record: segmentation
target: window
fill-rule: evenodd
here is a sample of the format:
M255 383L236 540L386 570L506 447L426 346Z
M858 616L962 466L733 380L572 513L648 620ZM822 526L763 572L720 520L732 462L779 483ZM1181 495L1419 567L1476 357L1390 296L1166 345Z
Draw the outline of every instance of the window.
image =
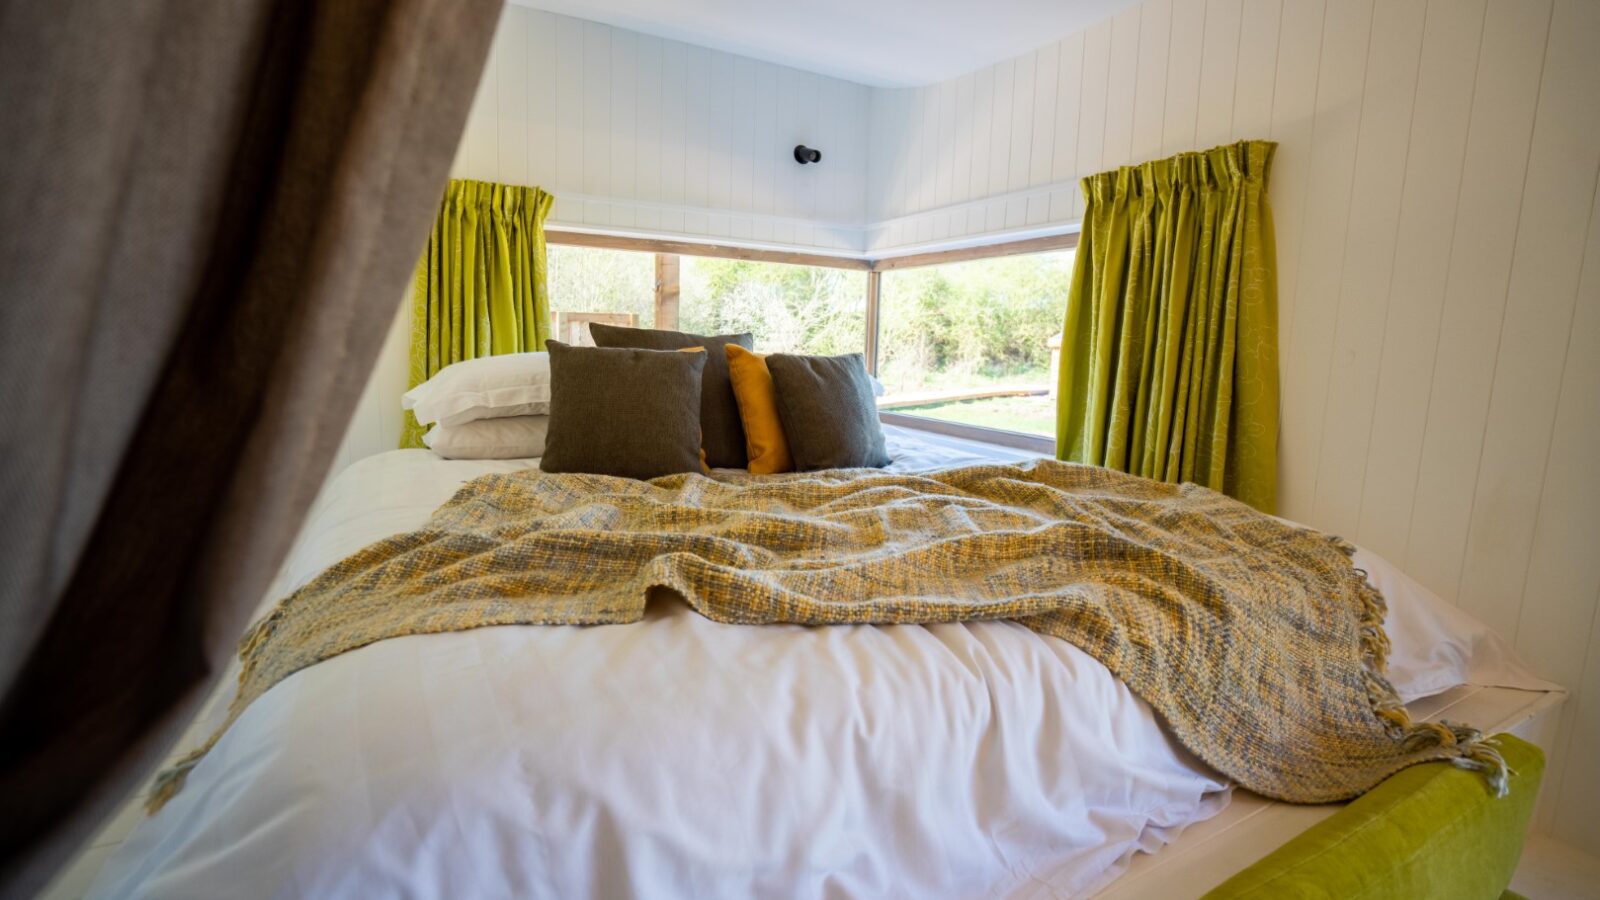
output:
M863 351L865 345L866 271L735 259L684 256L681 263L680 329L699 334L753 333L756 351L832 355Z
M1076 239L1067 235L978 249L958 250L868 263L792 252L778 253L668 241L550 231L548 248L550 301L558 339L587 344L587 323L604 322L709 334L752 332L757 351L829 355L876 350L876 373L887 389L878 402L888 421L1046 452L1054 438L1056 368ZM869 340L868 321L876 315L876 341ZM869 311L869 296L875 282L878 308Z
M547 271L550 311L559 320L562 313L613 313L632 316L636 327L655 328L655 254L645 252L553 244L547 244Z
M882 411L1046 437L1055 436L1055 364L1071 278L1073 250L1058 250L882 271L880 289L878 376L887 389L879 404Z

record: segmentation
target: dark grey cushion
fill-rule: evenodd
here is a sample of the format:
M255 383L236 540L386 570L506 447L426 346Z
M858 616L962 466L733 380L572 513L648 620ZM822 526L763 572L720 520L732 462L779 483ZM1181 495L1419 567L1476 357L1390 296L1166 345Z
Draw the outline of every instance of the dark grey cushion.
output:
M857 353L831 357L772 354L765 359L774 382L779 417L797 470L885 466L889 463L884 436L862 354Z
M703 375L700 419L703 430L703 442L708 464L714 467L747 468L748 462L745 435L730 377L724 346L731 343L749 350L753 349L752 334L702 336L673 331L590 324L590 331L596 346L612 348L626 347L659 350L675 350L697 346L705 348L707 359Z
M540 467L545 472L582 472L645 479L676 473L700 471L700 413L701 379L707 353L576 347L548 340L551 381L549 434Z

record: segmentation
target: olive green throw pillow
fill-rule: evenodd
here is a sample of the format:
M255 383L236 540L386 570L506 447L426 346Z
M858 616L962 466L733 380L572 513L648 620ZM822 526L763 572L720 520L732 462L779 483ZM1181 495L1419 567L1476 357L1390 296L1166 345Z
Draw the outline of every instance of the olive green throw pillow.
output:
M699 419L704 435L703 439L707 462L711 467L746 468L748 461L745 436L724 350L725 345L734 344L748 350L753 349L753 339L750 333L713 336L702 336L673 331L633 328L591 323L590 332L597 346L604 348L633 348L674 351L694 347L704 347L707 357L701 387L701 405Z
M832 357L804 356L781 354L769 354L766 361L773 380L779 415L796 470L802 471L835 468L882 467L889 463L882 427L862 354L856 353Z
M610 349L571 346L548 340L551 386L549 430L540 468L548 473L578 472L646 479L683 472L700 472L701 380L709 354L635 349Z

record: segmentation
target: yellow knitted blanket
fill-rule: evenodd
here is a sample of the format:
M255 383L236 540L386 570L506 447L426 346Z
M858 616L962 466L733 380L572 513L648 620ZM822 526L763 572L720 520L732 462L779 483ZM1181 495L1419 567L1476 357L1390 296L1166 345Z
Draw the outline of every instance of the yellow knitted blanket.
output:
M1338 801L1360 794L1402 767L1439 758L1482 771L1497 791L1504 785L1504 763L1478 732L1467 727L1412 723L1385 677L1384 600L1349 560L1350 546L1335 538L1288 525L1204 487L1161 483L1093 467L1044 460L1017 466L986 465L915 476L854 469L767 477L676 475L649 481L531 471L482 477L467 484L419 530L378 541L333 566L279 604L242 640L240 686L222 730L162 776L150 803L152 812L181 788L184 776L249 704L285 677L317 662L386 638L504 625L625 623L640 620L652 591L671 591L708 618L724 623L906 624L1007 618L1071 642L1101 661L1155 709L1182 744L1228 777L1265 796L1296 802Z

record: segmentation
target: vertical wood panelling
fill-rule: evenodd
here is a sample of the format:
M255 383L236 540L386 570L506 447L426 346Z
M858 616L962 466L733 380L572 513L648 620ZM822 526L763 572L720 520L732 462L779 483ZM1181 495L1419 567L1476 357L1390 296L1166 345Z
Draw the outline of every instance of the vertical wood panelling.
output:
M1133 139L1134 113L1140 37L1140 9L1134 6L1111 19L1111 36L1105 107L1105 124L1101 149L1101 168L1128 164L1134 161L1131 155Z
M992 114L989 151L990 171L988 196L999 197L1008 192L1012 157L1010 152L1016 75L1015 61L1006 61L994 67ZM1005 228L1005 209L1003 201L997 200L988 203L986 231L999 231Z
M1471 516L1490 389L1513 252L1522 209L1522 195L1545 41L1548 34L1550 4L1539 0L1491 0L1486 18L1457 216L1461 225L1455 232L1434 369L1405 565L1410 571L1448 597L1457 598L1468 526Z
M662 119L662 76L663 70L662 41L654 36L640 35L637 46L637 77L634 162L635 196L644 203L660 203L662 198L662 135L665 124ZM636 211L636 227L647 230L661 229L659 209L643 207Z
M955 184L955 148L957 88L956 82L950 81L939 85L934 92L936 115L935 139L938 146L936 173L935 205L942 208L953 203ZM936 237L949 237L949 222L947 217L939 223L944 232Z
M1593 813L1600 795L1600 782L1590 749L1600 743L1600 581L1600 555L1594 552L1594 511L1600 508L1600 480L1594 477L1595 449L1600 445L1600 354L1593 349L1600 346L1600 193L1592 198L1577 304L1565 351L1565 365L1528 572L1518 630L1517 649L1562 683L1577 688L1574 699L1562 709L1564 751L1553 755L1547 784L1559 799L1552 824L1558 834L1575 836L1589 853L1600 855L1600 824ZM1574 638L1589 634L1587 647Z
M782 143L778 130L777 96L778 92L778 68L768 63L758 63L754 99L756 106L754 126L754 209L765 216L775 215L777 210L778 172L788 161L781 153ZM773 240L773 222L763 217L755 222L753 238L764 242Z
M1210 0L1207 4L1197 101L1196 128L1192 146L1199 148L1214 146L1226 141L1232 132L1232 126L1242 13L1242 0Z
M559 55L557 47L558 28L540 27L543 23L532 17L507 15L509 27L520 27L525 33L528 50L527 69L523 76L528 84L544 84L547 90L525 92L528 126L526 151L528 159L528 183L535 185L554 185L558 176L559 113L558 109ZM535 128L542 129L546 137L540 140L534 140Z
M1295 325L1281 348L1296 364L1282 370L1282 400L1284 408L1297 410L1297 416L1284 419L1281 430L1281 507L1287 510L1309 511L1316 480L1340 276L1344 262L1344 240L1348 223L1372 9L1371 0L1332 1L1325 10L1321 62L1318 72L1313 127L1309 148L1309 181L1303 230L1299 237L1297 280L1287 288L1294 295Z
M610 117L612 97L611 41L613 29L598 23L584 22L582 28L583 71L583 92L581 100L583 137L584 175L581 191L591 196L605 196L609 193L611 165ZM590 218L586 211L585 220L598 224L608 224ZM514 14L516 10L508 10L508 14Z
M638 34L614 29L610 45L611 98L610 152L609 165L610 173L609 186L604 192L607 196L618 197L637 196L636 120L637 108L636 96L639 77L639 59ZM630 208L615 208L609 224L622 228L637 227Z
M452 171L457 176L539 185L556 194L552 223L860 252L866 240L871 109L875 93L864 86L595 23L512 5L506 9ZM801 141L824 149L825 164L801 168L789 152ZM958 178L952 156L939 194L918 195L917 202L950 201ZM874 209L905 203L903 192L875 188ZM898 160L879 167L887 175L922 169L924 158L912 166ZM956 135L953 89L944 134ZM898 140L901 135L884 130L880 141Z
M1011 98L1011 128L1008 140L1011 152L1008 169L1007 191L1014 193L1028 188L1031 171L1032 136L1036 125L1033 114L1035 100L1038 63L1037 54L1030 54L1017 59ZM1008 201L1005 216L1005 228L1022 227L1026 218L1026 199L1015 198Z
M1274 74L1277 64L1281 7L1281 0L1245 0L1241 15L1235 95L1233 102L1232 133L1238 135L1264 135L1269 133L1274 95ZM1142 159L1156 155L1152 152L1135 156Z
M1081 98L1084 58L1084 35L1079 33L1060 41L1060 57L1057 96L1056 132L1052 175L1054 183L1072 182L1082 170L1077 166L1077 137L1081 129ZM1053 220L1075 219L1081 215L1081 191L1070 187L1050 193L1050 215Z
M1384 339L1383 328L1407 167L1395 163L1407 159L1426 6L1426 0L1391 0L1375 7L1367 60L1353 180L1335 316L1322 439L1312 507L1319 524L1340 534L1355 534L1359 522L1362 479L1365 474L1375 388Z
M974 85L975 110L972 167L969 180L971 197L975 200L989 196L990 156L991 137L994 130L994 93L995 71L992 67L977 72ZM978 233L984 231L988 226L982 207L974 207L968 210L968 233ZM905 214L908 210L901 208L897 214Z
M1600 5L1590 0L1145 0L1084 31L939 85L878 90L520 7L508 9L456 159L457 175L537 182L556 191L559 222L882 253L940 241L1071 228L1083 212L1078 179L1106 168L1244 138L1267 137L1280 143L1271 185L1279 258L1282 408L1280 512L1370 546L1507 636L1541 673L1577 689L1563 712L1547 782L1557 799L1547 819L1558 835L1600 854L1600 771L1570 755L1600 740L1600 557L1594 539L1600 484L1600 152ZM797 167L786 154L800 140L824 149L824 165ZM376 401L363 401L354 430L390 429Z
M1056 131L1057 94L1059 82L1060 46L1053 44L1039 50L1032 109L1027 114L1032 124L1032 142L1027 186L1033 188L1051 185ZM1030 198L1026 224L1035 225L1042 224L1050 218L1049 199L1048 195Z
M1103 167L1109 86L1112 22L1108 19L1084 32L1084 50L1079 107L1076 164L1079 173L1088 174L1100 171Z
M529 35L526 29L518 27L519 19L510 19L496 32L495 47L492 56L494 63L493 81L496 98L495 108L496 168L521 185L529 182L530 176L527 149L530 143L528 105L523 95L517 88L526 74L526 62L530 55Z
M684 122L686 137L703 139L706 145L703 149L685 154L685 206L704 209L709 205L709 175L712 155L715 151L711 144L711 50L691 46L686 49L685 70L685 87L686 110ZM701 234L705 232L704 215L697 217L700 225L686 224L686 230ZM782 212L792 212L792 205ZM793 94L787 99L793 104Z
M1198 93L1201 77L1203 40L1206 16L1206 0L1174 0L1171 15L1164 111L1162 156L1196 148L1194 142L1198 104Z
M978 134L975 89L976 75L968 74L956 80L955 131L954 142L952 202L966 202L974 196L972 173L974 169L974 152L977 141L987 138ZM953 224L953 231L963 234L967 232L965 217Z
M1171 49L1172 0L1151 0L1137 7L1140 18L1137 71L1133 104L1133 125L1130 162L1157 158L1161 152L1167 82L1167 67Z
M1310 110L1314 107L1322 49L1322 25L1325 9L1323 0L1284 0L1280 23L1276 73L1274 83L1270 138L1279 144L1269 190L1274 207L1277 237L1280 295L1280 352L1292 343L1299 303L1292 286L1298 282L1301 236L1304 231L1310 175L1310 147L1314 123Z
M967 76L975 96L970 114L957 99L956 178L969 186L945 200L886 189L872 243L879 252L928 239L927 221L966 216L971 235L1073 225L1083 211L1075 181L1109 167L1254 136L1279 141L1271 188L1278 236L1282 401L1280 512L1371 546L1508 637L1542 673L1579 690L1563 715L1549 782L1560 794L1549 820L1559 835L1600 853L1600 773L1559 753L1600 739L1600 554L1594 553L1600 444L1600 239L1591 220L1600 213L1600 56L1593 54L1600 6L1589 0L1148 0L1042 50ZM915 123L901 130L875 129L871 153L889 175L909 157L886 140L916 143L936 136ZM991 97L1032 74L1032 103L997 107ZM1040 90L1050 52L1056 73L1053 95ZM911 106L944 87L912 89ZM1028 209L1021 223L1006 210Z
M1386 316L1381 332L1382 347L1369 444L1362 483L1362 505L1357 534L1360 542L1395 560L1405 560L1426 415L1417 414L1428 407L1435 352L1455 229L1462 227L1457 216L1469 122L1476 80L1486 0L1462 4L1453 16L1430 9L1424 29L1400 217L1395 242L1395 260Z
M1552 18L1522 200L1524 211L1519 224L1498 339L1483 445L1478 462L1475 497L1461 581L1460 604L1506 636L1516 638L1518 611L1503 599L1521 595L1530 556L1546 460L1536 451L1531 459L1528 448L1545 446L1554 421L1566 354L1552 351L1552 337L1567 334L1572 324L1600 148L1600 58L1593 50L1600 40L1600 4L1559 3Z
M570 190L581 191L583 182L584 89L583 66L583 23L579 20L559 16L555 21L557 36L557 80L555 86L557 99L556 136L557 162L556 185L568 185ZM506 19L518 15L517 9L507 9Z

